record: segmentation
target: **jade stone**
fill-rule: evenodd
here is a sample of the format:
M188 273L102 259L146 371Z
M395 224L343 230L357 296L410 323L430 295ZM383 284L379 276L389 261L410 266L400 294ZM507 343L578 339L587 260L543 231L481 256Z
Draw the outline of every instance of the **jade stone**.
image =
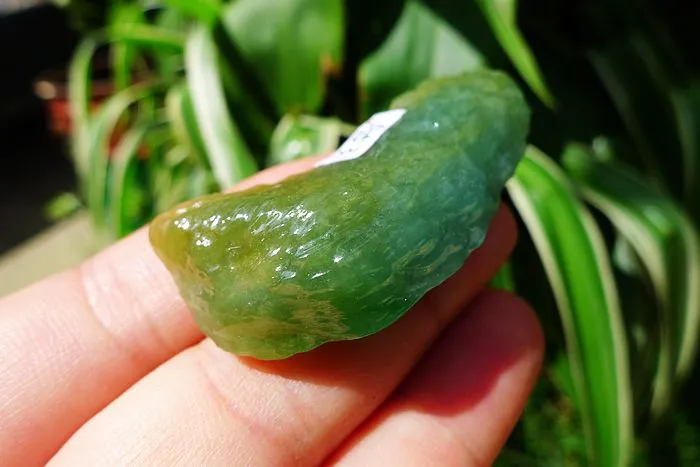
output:
M431 80L395 100L390 111L362 126L332 157L306 173L292 176L277 184L255 187L238 193L209 195L187 202L157 217L150 226L150 239L154 249L172 275L198 326L220 347L233 353L263 359L282 359L332 341L356 339L375 333L393 324L426 293L458 271L472 251L480 245L499 204L502 189L524 154L531 113L518 88L507 75L493 71L481 71Z

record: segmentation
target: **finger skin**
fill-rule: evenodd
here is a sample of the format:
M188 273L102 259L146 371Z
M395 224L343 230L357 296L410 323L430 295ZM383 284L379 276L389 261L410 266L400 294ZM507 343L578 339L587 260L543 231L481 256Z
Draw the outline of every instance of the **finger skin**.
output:
M544 343L542 331L534 312L520 299L503 292L485 292L451 326L387 403L358 430L326 464L336 466L351 467L392 466L421 466L459 467L492 465L523 409L541 368Z
M143 379L79 430L54 458L51 465L99 464L162 465L314 465L322 461L392 392L455 314L482 289L510 252L516 240L513 217L503 208L493 223L485 244L471 256L464 268L439 288L430 293L402 319L382 332L361 340L328 344L286 360L262 362L225 353L208 340L176 356Z
M146 230L142 229L76 268L52 277L0 301L0 439L0 451L3 461L10 465L43 465L81 425L139 379L174 355L200 341L203 337L178 293L170 276L149 245ZM261 172L237 185L238 191L256 184L271 184L291 174L307 170L319 158L310 158Z

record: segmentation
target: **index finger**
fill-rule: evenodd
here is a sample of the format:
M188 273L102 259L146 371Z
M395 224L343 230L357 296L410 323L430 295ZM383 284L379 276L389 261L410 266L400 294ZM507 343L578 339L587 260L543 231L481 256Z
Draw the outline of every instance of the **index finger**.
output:
M203 336L194 323L171 278L148 244L147 231L142 229L76 268L59 274L0 301L0 451L8 465L43 465L80 426L138 380L169 358L201 340ZM240 183L234 190L241 190L257 184L271 184L293 174L308 170L317 158L309 158L264 171Z

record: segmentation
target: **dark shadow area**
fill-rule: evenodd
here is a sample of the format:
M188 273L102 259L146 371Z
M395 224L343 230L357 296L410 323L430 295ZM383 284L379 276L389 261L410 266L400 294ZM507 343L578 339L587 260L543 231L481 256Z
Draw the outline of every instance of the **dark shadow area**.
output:
M62 12L51 6L41 6L0 17L0 41L2 48L0 71L0 227L0 254L19 244L52 224L43 211L48 201L62 192L74 189L75 179L66 149L66 143L50 134L48 119L42 101L35 96L33 87L36 77L46 70L64 65L69 60L76 42L76 34L68 27Z

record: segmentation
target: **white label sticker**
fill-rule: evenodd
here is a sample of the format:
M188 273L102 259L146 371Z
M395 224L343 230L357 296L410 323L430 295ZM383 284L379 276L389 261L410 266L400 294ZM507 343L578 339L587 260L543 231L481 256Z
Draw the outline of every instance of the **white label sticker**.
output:
M316 163L316 167L327 165L343 161L351 160L359 157L366 153L372 146L385 132L399 121L407 111L404 109L395 109L375 114L368 120L358 127L350 136L334 153L327 157Z

